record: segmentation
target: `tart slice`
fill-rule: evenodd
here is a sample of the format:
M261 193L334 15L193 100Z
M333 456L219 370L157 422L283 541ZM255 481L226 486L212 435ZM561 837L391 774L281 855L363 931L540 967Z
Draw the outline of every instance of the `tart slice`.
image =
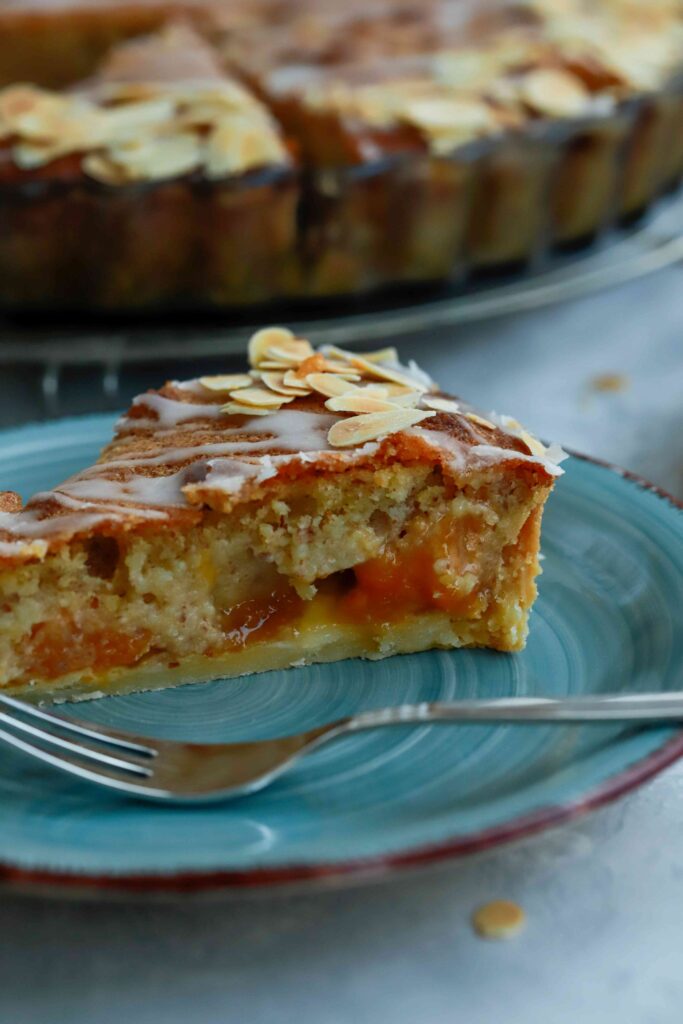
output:
M0 677L6 691L51 698L146 689L359 656L373 659L437 647L486 646L509 652L523 648L537 572L542 509L559 470L556 456L509 419L488 420L439 390L418 367L399 365L393 348L362 356L329 347L318 351L284 328L265 328L250 338L248 371L167 384L136 399L98 463L22 506L18 496L5 491L0 519Z

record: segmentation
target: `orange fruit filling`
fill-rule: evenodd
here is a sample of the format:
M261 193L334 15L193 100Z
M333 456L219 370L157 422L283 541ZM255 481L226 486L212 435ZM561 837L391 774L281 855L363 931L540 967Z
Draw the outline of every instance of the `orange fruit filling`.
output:
M418 527L397 546L388 548L380 555L321 582L317 600L326 618L359 626L393 621L436 608L458 618L476 617L484 608L488 595L478 571L483 522L473 515L444 520L435 527ZM43 678L49 679L88 669L98 674L112 668L132 666L150 652L152 635L145 627L128 634L106 628L84 630L66 617L35 625L29 638L32 650L28 673ZM311 606L283 581L283 585L259 596L244 600L218 614L223 637L221 651L242 651L252 644L271 641L284 629L295 626ZM541 517L531 515L518 539L522 546L533 548ZM533 588L534 566L527 567L526 589Z
M341 600L340 606L345 617L358 622L366 622L370 619L385 620L399 619L408 614L438 608L453 616L466 617L475 614L480 607L483 599L476 574L476 555L480 540L481 521L472 515L455 520L444 521L400 550L389 548L380 556L354 567L355 584Z
M27 675L50 679L88 669L96 672L116 667L125 667L135 664L149 649L151 634L149 630L142 628L131 634L105 629L82 632L67 617L37 624L31 632L32 653L27 670Z
M221 614L222 628L225 634L225 649L236 651L245 649L250 643L272 639L280 630L300 616L304 602L291 588L271 592L265 597L246 600L237 604Z

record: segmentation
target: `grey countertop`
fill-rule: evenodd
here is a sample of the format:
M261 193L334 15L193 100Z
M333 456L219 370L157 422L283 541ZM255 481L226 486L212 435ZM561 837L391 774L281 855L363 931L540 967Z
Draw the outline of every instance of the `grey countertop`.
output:
M683 1002L683 953L681 913L683 902L683 764L622 801L564 828L461 862L359 889L234 900L207 897L187 903L66 903L6 894L0 898L0 1020L13 1024L160 1024L244 1022L248 1024L438 1024L442 1022L528 1024L663 1024L680 1021ZM626 466L683 497L683 270L675 267L654 276L565 306L402 343L401 352L414 355L444 386L485 408L517 415L541 436ZM528 913L528 928L511 942L491 943L474 936L468 919L477 904L501 897L517 900ZM35 416L35 379L19 371L3 371L5 402L0 421L6 423ZM150 369L125 382L127 391L151 385L160 371ZM72 381L75 408L88 408L88 389ZM595 381L603 375L620 375L618 390L601 390Z

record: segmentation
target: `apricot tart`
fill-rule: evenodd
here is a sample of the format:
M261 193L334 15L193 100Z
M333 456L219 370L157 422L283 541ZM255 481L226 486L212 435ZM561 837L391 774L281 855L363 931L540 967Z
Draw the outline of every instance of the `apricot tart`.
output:
M42 309L113 311L223 308L274 300L309 299L454 280L485 268L522 265L554 248L588 241L607 225L639 214L683 175L683 2L673 0L365 0L252 0L0 0L0 219L0 307L21 312Z
M111 310L228 307L269 300L362 293L399 284L443 281L482 268L522 263L550 247L587 240L615 218L631 217L679 179L683 170L683 9L679 0L526 0L522 3L455 0L351 0L340 9L334 0L0 0L0 133L0 305L13 309ZM149 42L126 39L157 30Z
M392 348L360 356L331 346L318 351L284 328L265 328L250 338L248 371L171 383L136 398L98 462L51 491L38 494L23 507L17 494L3 492L0 520L0 678L6 691L53 698L151 688L358 656L376 659L399 653L473 645L514 652L524 646L529 611L536 593L541 515L557 474L560 449L547 449L511 418L484 418L462 402L442 393L416 365L401 366Z

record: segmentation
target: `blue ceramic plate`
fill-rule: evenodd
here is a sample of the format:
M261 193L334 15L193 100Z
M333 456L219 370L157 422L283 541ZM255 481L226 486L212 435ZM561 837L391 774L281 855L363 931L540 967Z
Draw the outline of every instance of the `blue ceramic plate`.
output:
M207 809L172 809L128 801L62 776L9 750L0 751L0 876L10 882L149 889L253 886L376 874L387 870L469 852L554 824L627 791L683 754L683 735L668 727L637 732L594 726L575 727L431 726L367 733L317 752L265 793ZM678 616L683 605L683 514L674 502L645 484L594 462L574 457L549 504L544 527L544 570L526 651L514 656L482 651L432 652L373 663L353 661L143 695L107 698L78 705L77 716L141 733L207 741L250 739L294 732L361 709L403 702L517 694L563 695L679 688L683 682L683 633ZM6 431L0 440L0 481L26 495L55 483L92 460L111 430L112 417L98 416Z

